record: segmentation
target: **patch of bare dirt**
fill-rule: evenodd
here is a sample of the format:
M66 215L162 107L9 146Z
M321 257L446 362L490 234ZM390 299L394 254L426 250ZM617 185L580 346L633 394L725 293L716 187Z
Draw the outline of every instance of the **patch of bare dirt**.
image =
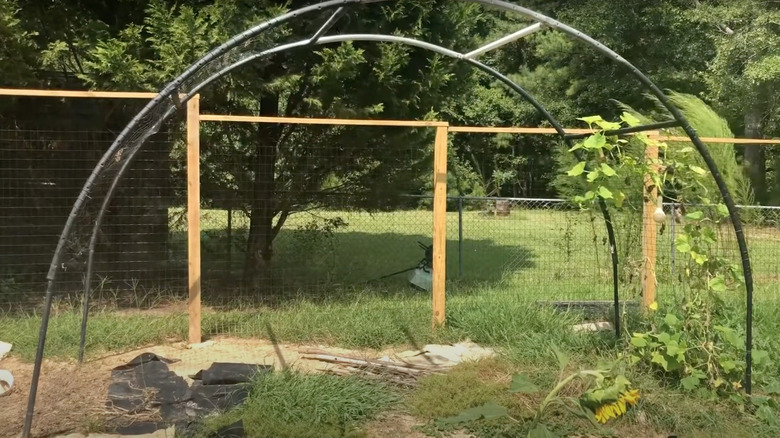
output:
M303 351L314 349L327 350L330 354L375 359L386 353L377 351L358 351L315 345L272 344L268 341L252 339L216 338L200 345L188 346L182 343L144 347L137 350L90 360L80 367L77 363L44 361L37 396L33 432L34 437L49 437L71 432L83 432L91 427L97 427L107 419L119 415L106 409L107 394L112 369L129 361L142 353L147 352L178 361L169 365L169 369L191 383L189 376L209 367L215 362L235 362L271 365L276 369L288 367L307 373L327 372L336 365L323 362L302 359ZM12 357L0 360L0 368L10 370L15 378L15 390L0 399L0 438L21 436L32 374L33 365Z
M423 422L411 416L399 413L386 413L370 423L364 428L367 438L393 438L397 437L416 438L427 438L427 436L421 432L414 429L415 426L423 424Z
M71 363L44 361L37 396L33 437L46 437L73 430L80 429L105 414L105 402L110 376L106 370L88 365L81 367ZM7 358L0 361L0 368L7 369L13 373L15 382L13 391L0 399L0 437L13 437L20 436L22 432L33 368L32 364L22 362L15 358Z

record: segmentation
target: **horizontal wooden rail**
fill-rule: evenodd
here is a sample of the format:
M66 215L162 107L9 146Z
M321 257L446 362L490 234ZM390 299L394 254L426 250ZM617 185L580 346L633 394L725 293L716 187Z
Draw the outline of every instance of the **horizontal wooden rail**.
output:
M447 127L449 123L440 121L391 120L371 119L347 119L325 118L291 117L246 116L220 115L204 114L199 117L202 122L230 122L253 123L307 124L318 125L340 125L363 126L374 126L378 127L385 126L410 127Z
M540 134L544 135L548 134L553 135L559 133L553 128L525 127L489 127L467 126L450 126L449 131L453 133L491 133L496 134L500 133L519 134ZM589 129L566 129L564 132L572 134L586 134L594 132Z
M149 92L121 92L107 91L49 90L25 89L0 88L0 96L46 97L61 97L78 98L105 98L128 99L151 99L157 96L157 93Z
M706 137L700 137L700 140L705 143L743 144L766 145L780 145L780 139L761 139L739 138ZM683 136L659 136L657 137L652 137L656 140L667 142L691 142L690 138Z

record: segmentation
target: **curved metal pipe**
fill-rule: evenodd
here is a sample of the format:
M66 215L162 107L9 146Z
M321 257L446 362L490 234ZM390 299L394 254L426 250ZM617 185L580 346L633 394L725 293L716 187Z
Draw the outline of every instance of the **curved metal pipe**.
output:
M675 105L674 106L664 92L660 89L640 70L627 60L603 44L580 31L544 15L526 8L500 0L463 0L490 6L509 11L514 11L559 30L591 46L614 61L628 68L633 75L652 92L678 122L690 139L706 164L714 179L728 210L740 252L746 291L746 338L745 342L746 350L745 356L746 366L744 388L748 396L752 391L752 340L753 296L754 288L749 253L739 213L724 179L704 144L688 121Z
M54 283L66 241L97 177L108 161L116 152L133 129L137 127L141 120L168 99L172 99L176 105L181 103L173 93L178 93L178 88L206 65L219 58L233 48L272 27L307 13L340 6L386 2L394 0L330 0L293 11L253 27L237 35L207 54L170 83L128 124L99 162L89 177L77 199L67 220L57 245L47 277L47 287L38 345L23 433L23 437L28 438L30 433L51 305ZM658 87L633 65L602 44L581 32L535 11L500 0L460 0L493 7L505 11L513 11L562 31L592 46L621 64L627 66L640 81L645 84L679 122L700 153L715 179L731 217L741 254L746 286L748 304L746 320L747 325L746 356L746 392L750 393L751 352L752 344L752 302L753 284L748 251L738 213L727 187L714 162L701 141L685 118ZM164 115L158 119L161 124L164 119Z
M571 149L572 143L566 136L563 126L538 101L519 85L496 70L472 58L467 58L464 54L430 43L410 38L391 35L371 34L346 34L307 39L278 46L246 57L220 70L192 88L182 101L186 101L214 81L251 62L271 55L299 48L308 47L314 44L321 45L352 41L400 43L430 51L470 64L503 83L532 105L556 130ZM86 326L92 271L92 264L98 232L102 224L105 212L110 202L116 187L129 166L138 150L134 150L126 159L122 167L115 177L107 193L100 211L95 221L89 245L89 257L85 282L79 352L79 361L83 360L86 338ZM603 200L599 200L599 206L604 217L613 265L613 294L615 301L615 325L616 335L620 335L619 308L619 299L617 269L618 263L614 231L609 213ZM575 155L582 160L580 151L575 151Z
M54 285L66 242L74 226L77 217L83 207L98 176L107 163L122 145L128 136L141 122L143 118L150 114L172 96L184 82L208 64L242 43L268 29L307 13L349 4L369 3L377 0L331 0L309 6L287 13L251 28L237 35L204 56L171 82L135 116L123 130L92 171L79 194L69 215L57 244L46 278L47 282L42 318L29 396L22 434L23 438L29 438L32 427L35 403L40 375L54 289Z

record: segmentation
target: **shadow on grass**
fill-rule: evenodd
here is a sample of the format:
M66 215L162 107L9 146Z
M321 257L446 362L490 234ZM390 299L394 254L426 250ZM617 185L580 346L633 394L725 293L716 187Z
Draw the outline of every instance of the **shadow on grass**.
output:
M204 302L212 306L264 304L303 298L311 300L339 300L352 298L356 293L363 294L368 291L383 294L419 295L428 293L413 287L408 280L410 271L381 278L416 266L426 256L419 244L431 245L431 238L420 234L341 232L328 236L303 230L284 230L275 241L273 262L258 282L251 288L241 286L244 252L234 249L229 256L223 244L221 249L207 243L204 248L203 259ZM498 285L507 276L536 266L534 252L527 247L502 245L490 240L464 239L462 243L462 277L459 273L459 247L457 239L448 239L446 255L447 279L461 294L476 285L485 286ZM211 236L218 241L222 237Z

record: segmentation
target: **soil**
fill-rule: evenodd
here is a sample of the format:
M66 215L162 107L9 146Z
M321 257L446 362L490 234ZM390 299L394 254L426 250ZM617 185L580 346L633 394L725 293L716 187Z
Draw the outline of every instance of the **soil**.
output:
M105 412L105 401L111 374L102 368L89 366L79 367L75 364L49 361L44 361L37 396L33 432L34 437L46 437L88 427L91 422L98 421ZM0 368L7 369L13 373L15 381L13 391L0 399L0 437L15 437L21 435L32 377L33 365L12 357L0 360Z
M329 354L365 358L377 358L389 352L371 351L356 351L316 345L300 345L280 344L277 349L268 341L252 339L216 338L205 343L188 347L182 343L178 344L152 346L116 355L90 360L81 366L72 362L44 361L37 396L33 430L33 437L52 437L74 432L84 433L97 429L108 419L118 417L119 413L110 411L105 407L112 368L126 363L141 353L150 352L162 357L180 360L169 365L169 369L191 382L190 375L207 368L214 362L236 362L272 365L277 369L287 366L303 372L323 372L334 366L327 363L301 359L302 352L311 349L326 350ZM30 363L23 362L13 357L0 360L0 368L11 370L15 379L15 386L11 393L0 398L0 438L20 436L22 431L33 367ZM389 435L381 433L373 436L399 436L395 432L399 423L392 422L387 424ZM407 436L415 437L410 427Z

